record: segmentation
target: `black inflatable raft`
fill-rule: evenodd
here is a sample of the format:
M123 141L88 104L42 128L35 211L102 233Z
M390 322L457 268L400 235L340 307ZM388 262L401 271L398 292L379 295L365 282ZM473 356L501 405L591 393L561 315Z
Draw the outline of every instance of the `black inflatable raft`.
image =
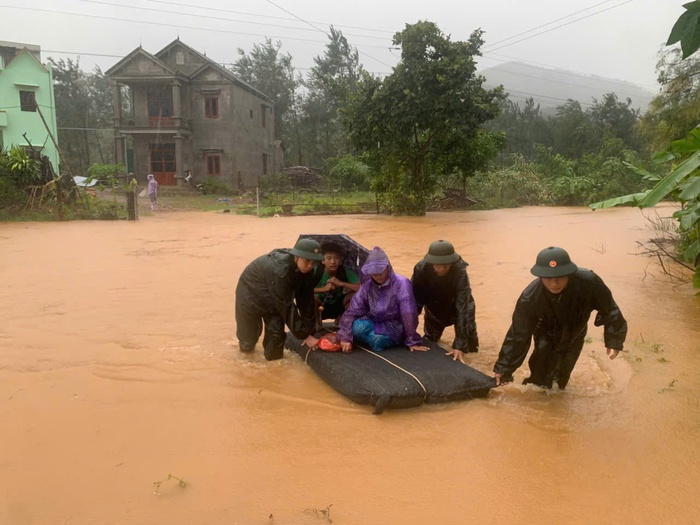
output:
M490 389L496 387L494 379L445 355L445 350L431 341L424 340L424 344L431 350L411 352L405 347L394 347L381 352L375 352L355 345L353 352L348 354L320 350L311 351L290 333L286 334L286 347L299 354L318 375L339 392L357 403L374 405L374 414L380 414L387 408L406 408L419 406L423 403L440 403L487 396Z

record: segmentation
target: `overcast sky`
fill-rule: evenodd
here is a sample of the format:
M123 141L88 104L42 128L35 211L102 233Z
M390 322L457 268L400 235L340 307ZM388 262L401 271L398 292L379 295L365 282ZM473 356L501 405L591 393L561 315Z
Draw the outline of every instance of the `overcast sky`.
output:
M323 54L328 39L323 33L333 24L358 48L363 66L374 73L386 74L397 61L399 52L390 49L392 36L407 24L422 20L432 21L453 40L466 40L474 29L485 30L484 56L478 61L481 70L513 59L631 82L653 90L656 85L655 66L658 52L665 42L673 24L683 11L684 0L405 0L257 0L242 2L218 0L0 0L0 40L36 44L42 47L42 59L75 57L79 53L81 66L88 71L97 65L106 70L139 45L153 54L179 36L182 41L220 63L233 63L237 58L236 48L248 51L267 37L282 41L282 51L292 54L294 67L304 75L316 56Z

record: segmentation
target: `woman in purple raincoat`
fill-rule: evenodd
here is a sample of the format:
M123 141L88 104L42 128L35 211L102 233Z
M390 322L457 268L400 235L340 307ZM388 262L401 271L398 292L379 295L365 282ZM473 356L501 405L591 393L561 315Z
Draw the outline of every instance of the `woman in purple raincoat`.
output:
M394 273L387 256L381 248L375 247L370 253L361 269L363 284L352 300L349 307L342 316L337 334L343 352L347 353L352 351L352 340L365 344L375 351L380 351L390 347L405 345L412 351L416 350L427 351L428 347L422 345L422 339L416 330L418 325L418 314L410 280Z

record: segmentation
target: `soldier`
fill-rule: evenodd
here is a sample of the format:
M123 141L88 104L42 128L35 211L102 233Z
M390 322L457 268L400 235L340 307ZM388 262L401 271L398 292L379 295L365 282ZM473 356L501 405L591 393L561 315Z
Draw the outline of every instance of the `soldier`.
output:
M295 336L311 349L316 347L318 340L314 336L316 320L313 278L313 268L323 259L319 243L311 239L300 239L292 249L276 249L267 254L257 258L249 264L240 276L236 291L236 318L239 347L242 352L252 352L261 334L264 322L265 330L263 341L264 355L267 360L280 359L283 355L286 325Z
M467 272L468 264L456 253L452 244L444 240L438 240L431 243L427 255L415 266L411 281L418 311L425 310L424 319L425 338L438 343L446 326L455 326L455 338L447 354L465 364L465 352L478 352L479 344L475 319L475 302L473 297Z
M512 318L512 323L507 333L494 369L496 384L505 384L513 381L513 372L522 365L534 336L534 350L529 360L530 376L524 380L524 384L531 383L550 389L555 380L561 390L565 388L582 349L585 340L589 318L593 310L597 311L595 326L604 326L604 341L609 359L615 359L623 347L627 332L627 323L612 296L611 292L600 277L590 270L576 267L564 249L557 247L547 247L539 253L530 273L538 277L527 286L518 299Z

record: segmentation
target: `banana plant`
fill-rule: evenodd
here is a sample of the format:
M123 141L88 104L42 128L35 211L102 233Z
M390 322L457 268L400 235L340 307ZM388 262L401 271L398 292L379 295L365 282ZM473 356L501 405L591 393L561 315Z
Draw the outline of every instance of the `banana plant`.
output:
M591 204L593 210L623 205L645 208L653 207L663 200L669 199L680 203L681 208L672 215L678 222L678 228L683 240L680 256L695 267L693 279L694 287L700 288L700 126L698 126L684 139L672 142L668 150L654 154L654 160L659 163L672 162L672 169L666 176L659 178L639 167L629 166L638 173L644 175L645 179L657 182L651 189L641 193L622 196Z

